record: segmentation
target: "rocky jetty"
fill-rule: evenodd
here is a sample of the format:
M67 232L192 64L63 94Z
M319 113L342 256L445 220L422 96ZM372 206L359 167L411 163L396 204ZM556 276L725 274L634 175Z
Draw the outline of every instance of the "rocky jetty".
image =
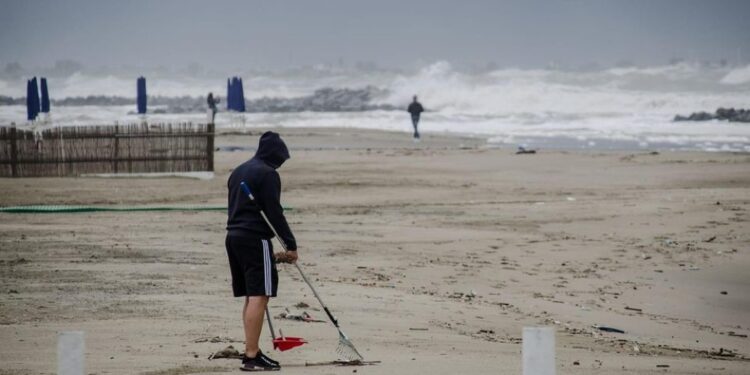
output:
M386 96L388 91L372 86L361 88L321 88L309 95L289 98L281 97L264 97L246 101L246 111L256 113L269 112L276 113L309 111L322 112L352 112L376 110L392 110L401 109L389 104L378 103L376 99ZM148 103L151 108L150 113L169 113L173 114L206 112L206 97L179 96L181 97L149 96ZM93 95L84 97L69 97L52 100L52 106L104 106L135 105L136 98L116 96ZM6 96L0 96L0 105L25 105L25 98L14 98ZM219 109L224 110L225 106Z
M327 112L351 112L375 110L392 110L397 109L393 105L372 103L374 99L387 93L385 90L370 86L361 89L333 88L325 88L317 90L311 95L292 98L262 98L248 101L247 106L248 112L300 112L304 111Z
M688 116L676 115L673 121L699 121L720 120L724 120L732 122L750 122L750 110L730 108L718 108L715 113L701 112L695 112Z

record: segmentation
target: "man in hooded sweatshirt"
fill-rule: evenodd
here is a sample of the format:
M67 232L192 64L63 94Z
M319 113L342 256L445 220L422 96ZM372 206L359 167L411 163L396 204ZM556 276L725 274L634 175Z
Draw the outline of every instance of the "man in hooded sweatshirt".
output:
M245 297L243 317L246 345L241 369L247 371L280 370L279 363L264 355L259 348L259 339L263 324L264 312L270 297L275 297L277 293L278 279L276 262L285 262L294 263L297 259L297 244L283 213L280 202L281 184L277 170L290 156L287 147L278 134L268 131L261 136L258 149L254 157L235 168L228 179L228 214L226 246L231 272L234 297ZM261 208L276 230L282 242L286 245L287 251L274 256L270 239L275 236L261 215ZM255 204L245 194L239 185L243 181L248 185L255 199Z

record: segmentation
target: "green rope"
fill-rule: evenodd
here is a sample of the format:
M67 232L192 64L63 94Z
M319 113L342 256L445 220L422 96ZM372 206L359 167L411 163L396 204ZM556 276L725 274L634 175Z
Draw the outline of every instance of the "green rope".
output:
M29 205L27 206L20 206L0 207L0 213L67 213L90 212L127 212L150 211L227 211L227 206L206 206L194 205L160 206L94 206L72 205Z
M26 206L18 206L0 207L0 213L68 213L91 212L134 212L157 211L227 211L227 206L212 206L190 205L162 206L94 206L72 205L28 205ZM290 211L294 208L288 207L283 207L283 211Z

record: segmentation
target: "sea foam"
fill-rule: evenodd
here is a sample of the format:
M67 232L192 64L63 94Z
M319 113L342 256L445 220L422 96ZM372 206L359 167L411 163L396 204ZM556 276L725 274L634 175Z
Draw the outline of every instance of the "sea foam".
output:
M486 136L495 142L508 143L522 142L550 144L550 139L566 139L586 147L597 147L614 142L633 144L627 147L671 147L691 149L728 149L748 152L750 126L715 122L689 124L671 122L675 115L705 110L712 111L719 107L746 107L750 100L750 67L735 68L684 63L646 68L631 67L586 71L568 71L548 69L500 69L468 73L453 68L448 62L437 61L411 73L377 70L368 71L324 66L282 73L242 73L247 100L274 104L273 98L300 106L292 108L286 113L256 113L234 116L220 111L216 121L218 127L353 127L410 132L411 124L405 110L413 95L418 95L425 108L421 129L426 132L448 132ZM135 96L135 77L77 73L65 78L49 78L52 99L92 95ZM223 97L226 89L225 78L190 77L154 74L148 76L148 95L174 97L183 96L202 97L210 91ZM134 106L53 106L51 121L53 125L126 122L135 121ZM343 108L344 112L326 112L328 107L318 105L314 92L323 88L337 89L332 96L336 101L341 95L362 95L362 89L374 87L363 105L349 106L332 103L331 108ZM150 121L205 121L207 115L198 108L195 113L149 114ZM25 123L25 109L21 105L0 106L0 123ZM25 79L0 79L0 95L18 97L25 93ZM168 108L151 105L150 110L169 112ZM290 100L309 96L312 100ZM341 97L342 104L353 101ZM308 109L306 103L316 104Z

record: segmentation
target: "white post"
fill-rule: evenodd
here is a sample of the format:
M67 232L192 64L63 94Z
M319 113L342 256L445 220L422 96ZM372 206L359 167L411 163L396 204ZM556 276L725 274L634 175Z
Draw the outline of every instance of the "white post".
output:
M522 341L523 371L523 375L555 375L556 371L555 366L555 332L553 327L524 327Z
M84 354L85 354L84 331L68 331L66 332L60 332L58 336L58 375L84 375L85 371Z

